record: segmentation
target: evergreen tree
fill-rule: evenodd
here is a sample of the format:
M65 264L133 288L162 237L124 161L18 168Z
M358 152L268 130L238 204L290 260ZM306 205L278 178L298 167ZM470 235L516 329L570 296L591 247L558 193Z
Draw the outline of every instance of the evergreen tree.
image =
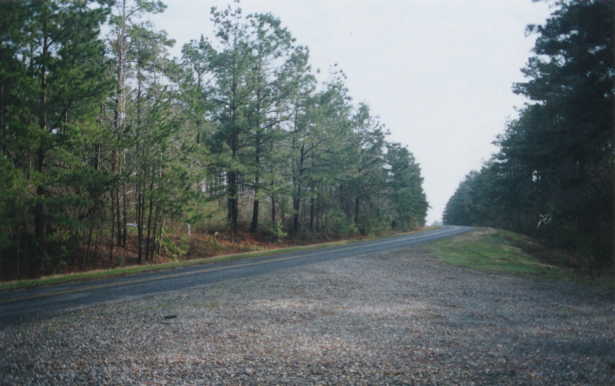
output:
M615 259L613 242L614 226L614 208L615 154L613 145L615 77L613 34L615 25L615 6L611 0L559 1L555 10L543 26L528 26L528 31L538 34L533 55L523 70L527 80L514 86L514 91L527 97L530 101L519 111L519 117L510 123L505 133L498 138L499 152L490 163L464 181L447 206L445 221L462 224L498 225L537 236L557 246L567 248L586 258L584 263L600 266L612 264ZM466 203L471 201L478 204L470 208Z
M310 69L308 48L298 45L278 18L268 14L244 15L237 4L221 10L212 9L215 36L194 40L183 47L181 63L169 59L168 52L174 41L148 21L148 16L162 12L166 6L159 0L76 1L49 0L0 2L0 179L0 270L3 278L25 277L84 267L104 267L120 263L135 250L136 262L152 261L156 255L179 256L186 251L174 241L181 226L187 223L208 231L205 219L216 215L212 202L225 200L229 231L236 237L241 225L254 232L270 231L272 238L305 236L335 237L422 226L427 209L419 167L407 148L386 143L387 130L366 104L353 105L343 72L335 68L329 81L320 85ZM106 40L101 39L101 27L106 24ZM270 216L263 215L269 205Z
M98 105L107 92L109 84L103 75L105 63L103 42L97 37L108 13L107 4L90 1L30 1L25 2L6 2L2 4L2 17L9 21L2 33L2 98L3 171L24 196L18 213L9 214L15 221L8 224L8 241L1 256L18 261L25 260L31 274L35 275L57 264L56 255L69 247L74 248L93 198L105 179L94 178L86 162L90 155L82 153L96 135L95 113Z

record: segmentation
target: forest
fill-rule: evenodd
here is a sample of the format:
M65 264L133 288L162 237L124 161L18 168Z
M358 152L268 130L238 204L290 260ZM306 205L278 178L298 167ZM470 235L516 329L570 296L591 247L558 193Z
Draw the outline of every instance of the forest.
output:
M530 25L526 31L537 36L532 55L522 70L526 80L513 85L514 92L526 97L528 101L508 124L505 132L494 141L499 150L477 171L469 172L445 207L444 222L450 224L491 226L509 229L536 237L549 245L569 251L574 257L574 266L604 268L615 264L614 192L615 188L615 62L615 4L612 0L557 1L551 15L544 25Z
M165 3L155 0L22 0L0 1L0 280L34 277L76 269L116 266L129 249L138 263L152 262L161 255L181 258L186 253L185 238L195 234L223 234L239 239L247 234L273 241L287 239L328 239L393 231L407 231L424 225L428 205L422 186L421 170L412 153L403 145L388 140L387 128L367 104L354 102L346 85L346 76L335 66L324 82L311 67L308 48L298 43L279 19L268 13L244 14L237 2L224 9L212 8L209 20L214 32L211 36L199 35L181 48L181 57L170 57L175 40L154 26L150 18L165 11ZM589 160L585 170L594 170L594 160Z

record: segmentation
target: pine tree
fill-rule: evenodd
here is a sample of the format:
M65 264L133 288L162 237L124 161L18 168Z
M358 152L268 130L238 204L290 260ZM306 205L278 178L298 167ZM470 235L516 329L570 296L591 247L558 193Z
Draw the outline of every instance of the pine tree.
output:
M90 1L32 1L3 3L3 15L10 14L8 28L2 34L3 67L7 69L2 76L2 94L14 98L11 103L2 105L2 134L7 140L4 150L4 165L12 179L19 178L27 198L18 221L10 226L9 233L10 245L5 256L14 256L18 259L26 259L32 275L48 270L58 264L57 256L77 239L83 225L84 215L91 203L86 192L100 189L99 182L91 178L87 163L82 163L81 150L88 146L88 142L95 134L95 111L110 85L103 75L105 63L103 42L98 38L101 25L105 21L108 11L106 5Z

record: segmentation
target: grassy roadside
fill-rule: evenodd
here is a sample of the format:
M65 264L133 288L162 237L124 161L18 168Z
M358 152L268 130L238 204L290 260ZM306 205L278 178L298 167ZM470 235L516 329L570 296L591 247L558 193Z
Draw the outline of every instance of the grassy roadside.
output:
M547 248L529 237L508 231L483 228L476 231L451 238L439 240L429 244L427 248L436 256L448 264L457 265L487 272L506 273L559 280L573 280L579 282L611 288L615 288L615 275L611 272L598 276L592 275L567 267L563 264L571 258L563 252Z
M265 249L254 251L185 260L180 260L166 263L154 264L135 265L99 270L95 270L84 272L61 274L47 276L36 279L30 279L0 282L0 290L7 290L38 287L72 282L96 280L101 279L125 276L146 272L152 272L172 269L196 265L208 264L275 255L293 252L314 250L331 247L342 246L362 241L388 238L408 234L416 233L420 231L436 229L438 227L428 227L417 231L389 234L380 237L372 236L364 238L352 239L347 239L329 242L272 249Z

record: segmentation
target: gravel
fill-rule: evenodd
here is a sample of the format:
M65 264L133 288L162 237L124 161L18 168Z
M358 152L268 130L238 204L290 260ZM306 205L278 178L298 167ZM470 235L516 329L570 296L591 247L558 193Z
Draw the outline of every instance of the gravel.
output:
M418 247L392 253L348 258L289 269L268 274L122 302L107 303L0 327L0 384L501 384L615 384L615 304L613 293L568 282L551 281L477 272L441 263Z

